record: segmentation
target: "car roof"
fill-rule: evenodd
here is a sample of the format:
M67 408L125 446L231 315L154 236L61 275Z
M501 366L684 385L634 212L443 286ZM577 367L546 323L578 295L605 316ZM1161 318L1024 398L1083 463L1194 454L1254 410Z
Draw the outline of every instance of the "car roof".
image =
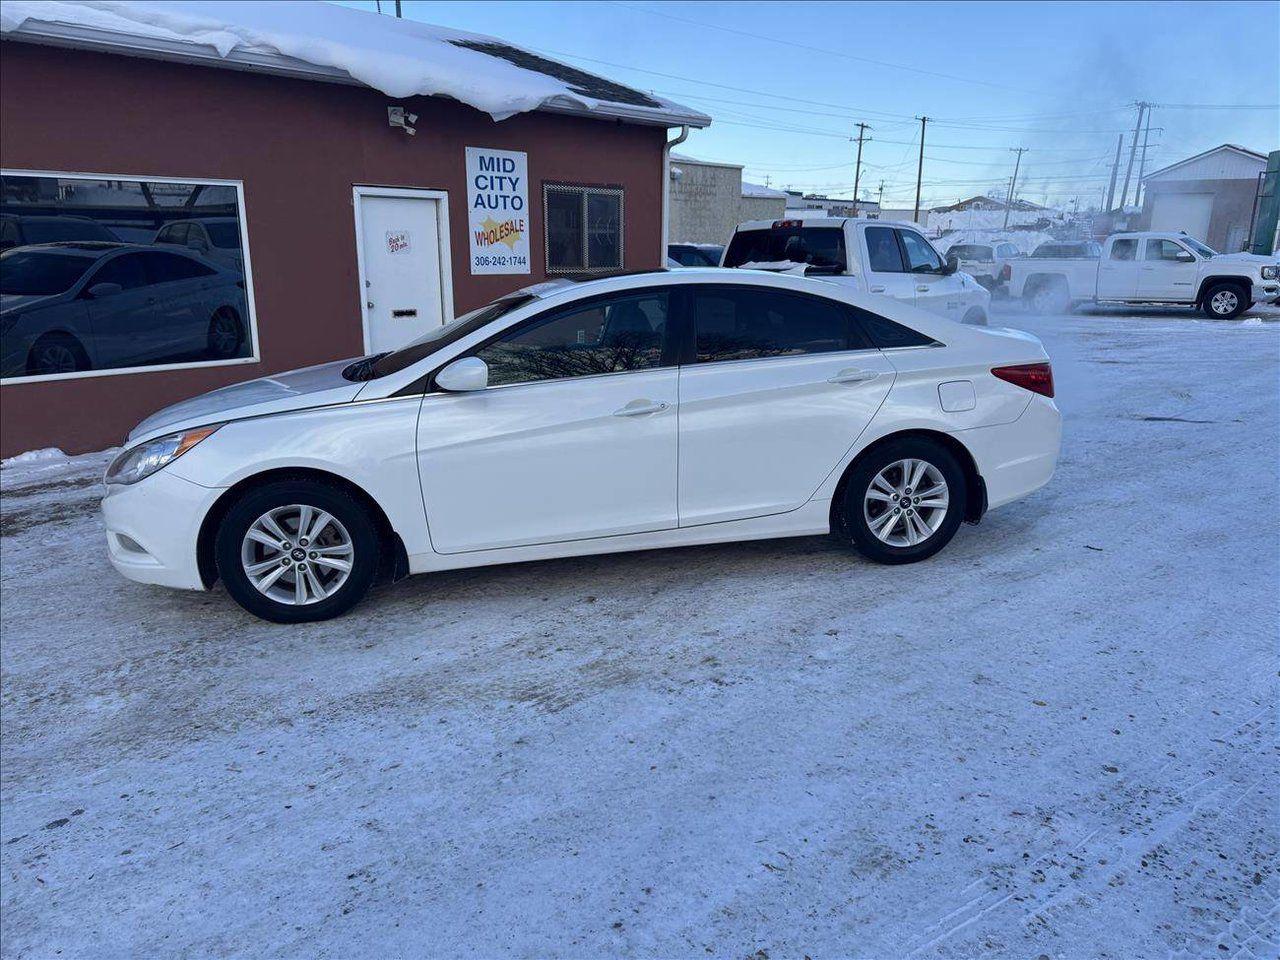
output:
M868 225L909 228L918 231L924 230L921 225L913 222L888 220L860 217L815 217L813 218L798 218L794 221L805 227L837 227L852 223L864 223ZM794 222L786 216L769 220L756 220L739 223L735 231L770 229L778 222Z

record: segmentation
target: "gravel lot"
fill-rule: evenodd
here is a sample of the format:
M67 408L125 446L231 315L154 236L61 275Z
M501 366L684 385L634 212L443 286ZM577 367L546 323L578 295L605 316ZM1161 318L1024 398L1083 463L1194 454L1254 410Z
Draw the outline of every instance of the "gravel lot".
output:
M288 629L249 619L221 592L191 595L128 583L109 569L96 508L101 457L56 471L6 470L0 545L0 943L4 957L618 957L1275 957L1280 951L1280 754L1277 745L1277 639L1280 634L1277 451L1280 447L1280 322L1213 323L1181 313L1111 313L1011 321L1042 336L1053 358L1066 425L1061 470L1047 489L965 528L939 557L909 568L877 568L819 538L537 563L421 577L379 591L351 617Z

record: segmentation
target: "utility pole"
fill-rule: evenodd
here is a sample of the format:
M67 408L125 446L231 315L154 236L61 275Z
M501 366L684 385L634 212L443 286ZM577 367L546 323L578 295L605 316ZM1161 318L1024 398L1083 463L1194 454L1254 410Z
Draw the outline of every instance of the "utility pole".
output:
M1138 139L1145 113L1149 105L1145 102L1139 101L1136 105L1138 109L1138 114L1133 133L1130 152L1120 200L1120 211L1124 210L1127 193L1136 153Z
M1118 170L1123 142L1123 132L1118 137L1117 147L1110 179L1110 183L1105 196L1105 212L1109 212L1114 209L1113 204L1115 195L1114 192L1118 174Z
M395 0L395 16L398 18L402 18L402 5L401 0Z
M862 151L866 129L869 129L868 125L862 122L860 122L855 125L858 129L857 146L857 154L855 166L855 178L853 192L854 203L856 212L859 199L859 191L861 160Z
M929 118L926 116L917 117L921 122L920 145L918 165L917 186L915 200L915 205L913 219L916 223L919 223L919 217L921 197L923 158L924 145L926 126Z
M765 187L769 187L771 183L771 175L766 174L765 181Z
M1003 226L1001 230L1007 230L1010 212L1014 199L1016 187L1016 182L1019 170L1021 155L1030 148L1010 148L1010 152L1016 152L1015 168L1011 179L1009 195L1006 201L1006 206Z
M1140 198L1142 190L1142 180L1145 169L1145 164L1149 141L1149 135L1151 131L1150 117L1151 111L1148 110L1146 123L1144 129L1143 142L1139 162L1139 167L1135 190L1135 206L1140 205Z
M883 216L883 192L884 194L886 184L884 180L882 179L879 184L878 191L878 206L880 209L880 215Z

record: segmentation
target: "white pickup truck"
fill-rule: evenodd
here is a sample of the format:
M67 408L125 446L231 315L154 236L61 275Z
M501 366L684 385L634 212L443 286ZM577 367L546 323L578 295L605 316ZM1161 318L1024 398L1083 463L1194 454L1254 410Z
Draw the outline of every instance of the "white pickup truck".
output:
M856 218L817 218L800 220L750 221L738 225L720 263L723 267L783 271L802 270L808 276L849 285L861 291L887 296L962 323L987 325L991 295L971 277L947 263L914 224Z
M1099 259L1049 258L1034 257L1010 261L1009 296L1021 298L1030 308L1041 314L1066 313L1074 304L1092 302L1176 304L1201 308L1210 318L1233 319L1256 302L1280 302L1280 259L1244 253L1222 255L1184 233L1136 232L1108 236Z

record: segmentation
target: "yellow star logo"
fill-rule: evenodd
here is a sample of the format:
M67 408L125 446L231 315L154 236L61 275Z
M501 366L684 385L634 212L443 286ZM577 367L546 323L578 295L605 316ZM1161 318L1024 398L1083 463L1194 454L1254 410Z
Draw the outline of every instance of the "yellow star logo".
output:
M504 236L503 230L504 224L499 223L488 217L481 225L485 232L497 237L495 243L503 243L513 250L516 244L522 236L523 231L514 229L510 220L506 223L507 230Z

